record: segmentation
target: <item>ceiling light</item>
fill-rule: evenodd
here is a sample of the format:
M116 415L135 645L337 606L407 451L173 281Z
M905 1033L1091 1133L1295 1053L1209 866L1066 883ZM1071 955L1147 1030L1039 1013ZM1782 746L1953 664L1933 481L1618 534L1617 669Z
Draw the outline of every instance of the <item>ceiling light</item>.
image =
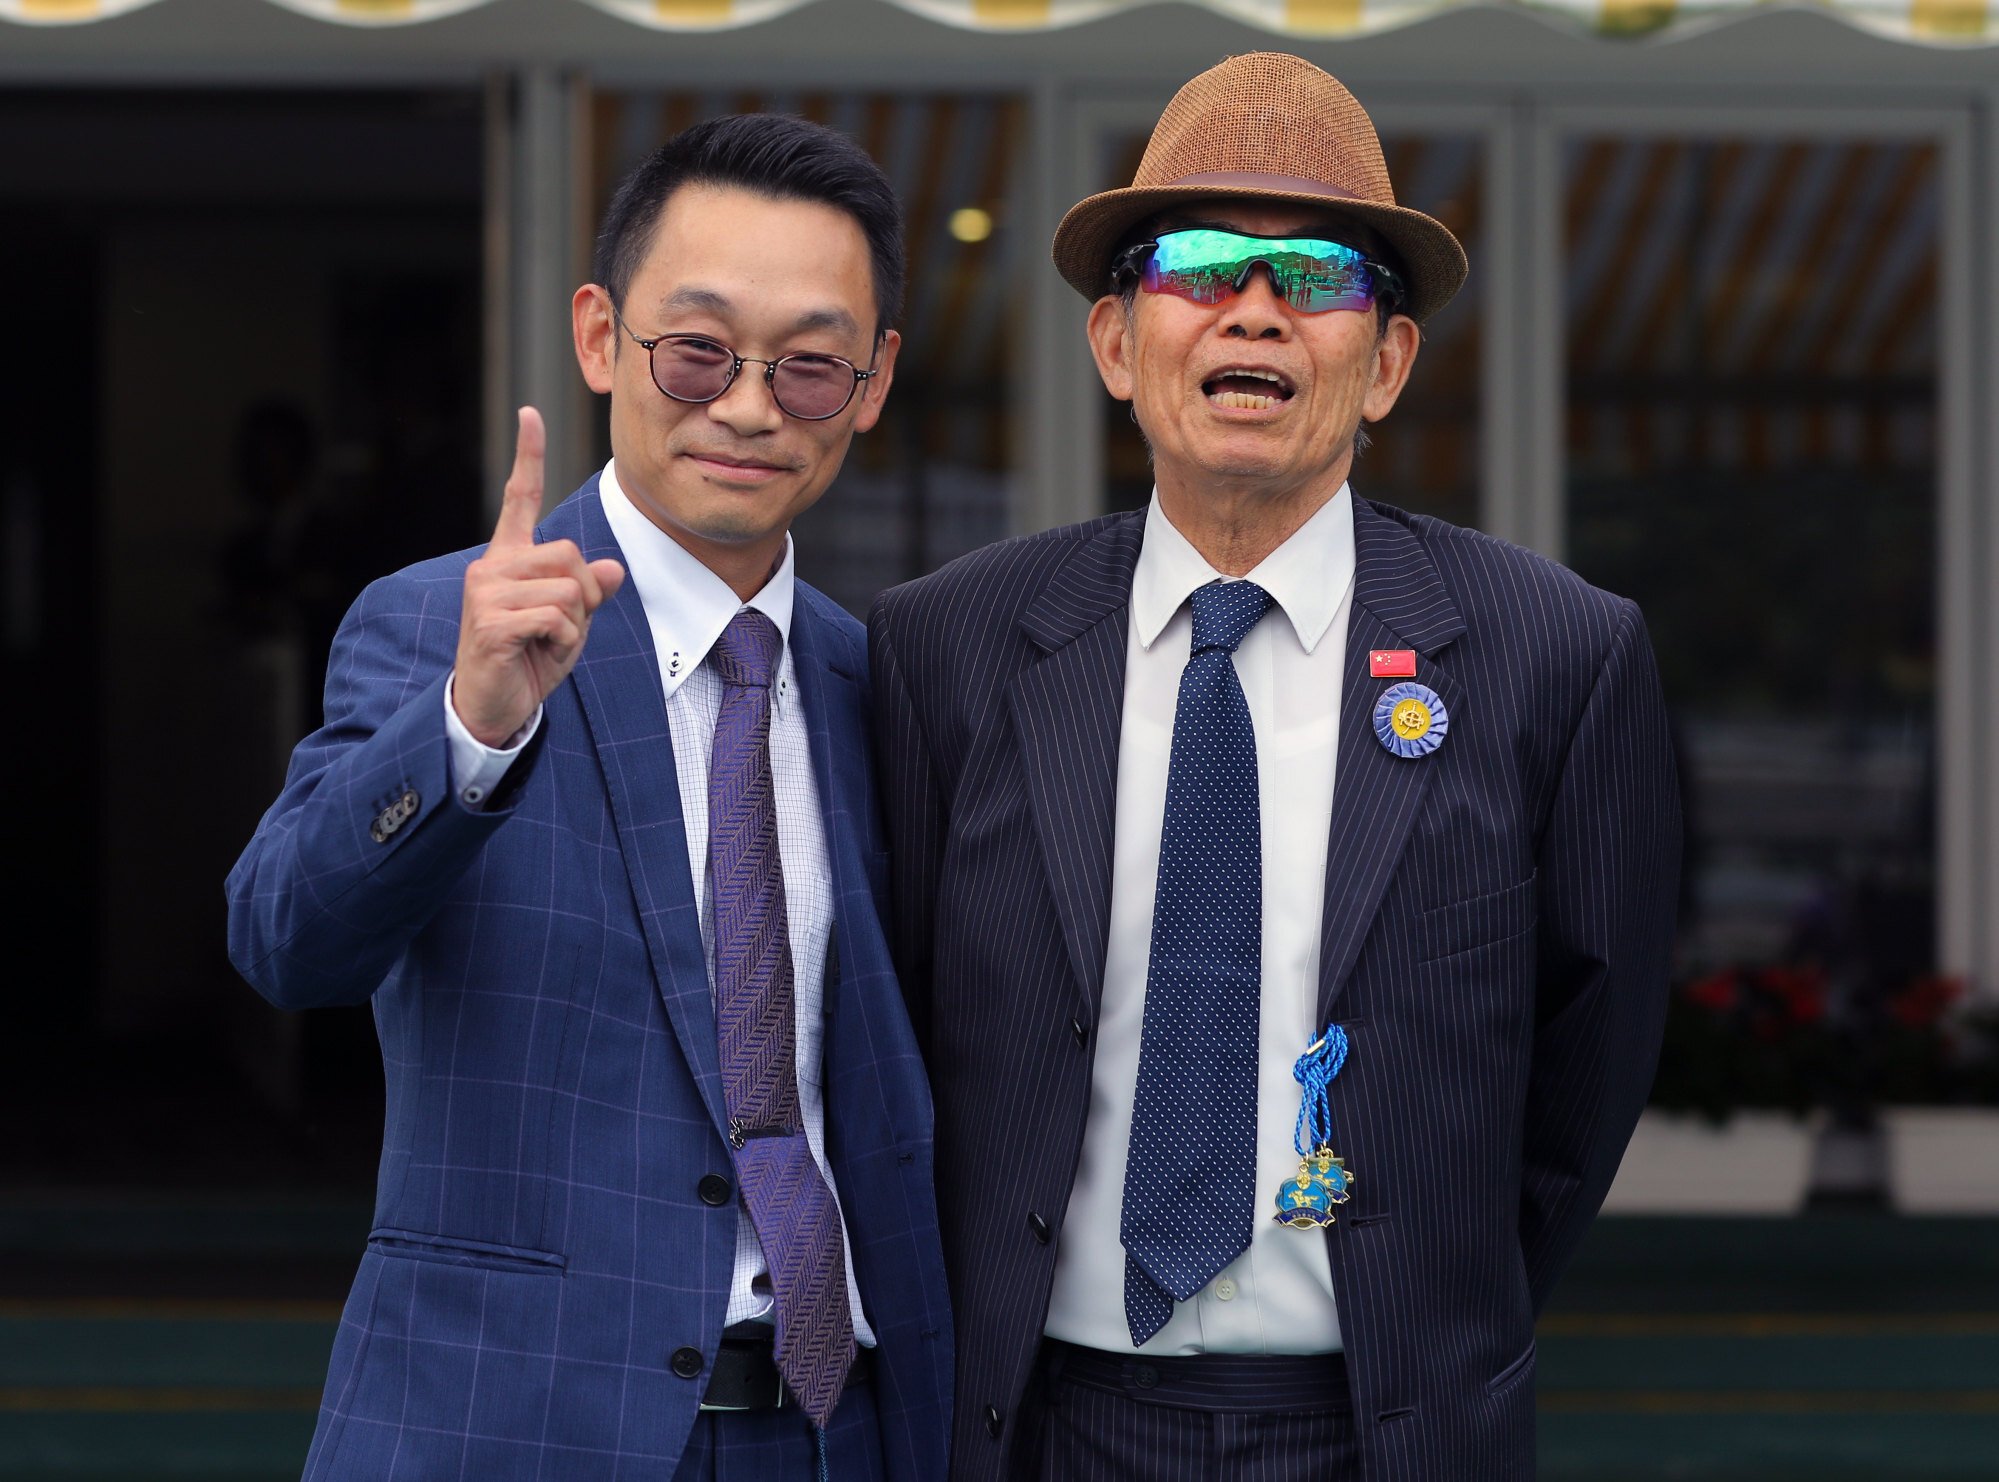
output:
M992 234L993 220L990 213L978 207L963 207L952 212L948 221L948 228L952 236L960 242L975 243L984 241Z

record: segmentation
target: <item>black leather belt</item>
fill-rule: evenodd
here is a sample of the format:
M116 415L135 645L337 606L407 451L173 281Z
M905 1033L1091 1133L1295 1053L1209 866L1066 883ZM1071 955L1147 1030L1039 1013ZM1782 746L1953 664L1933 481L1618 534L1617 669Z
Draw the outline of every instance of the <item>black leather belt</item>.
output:
M780 1409L796 1402L787 1395L773 1356L773 1329L767 1324L746 1321L725 1329L700 1408L705 1411L732 1412ZM872 1349L861 1348L847 1380L848 1387L867 1382L871 1367Z

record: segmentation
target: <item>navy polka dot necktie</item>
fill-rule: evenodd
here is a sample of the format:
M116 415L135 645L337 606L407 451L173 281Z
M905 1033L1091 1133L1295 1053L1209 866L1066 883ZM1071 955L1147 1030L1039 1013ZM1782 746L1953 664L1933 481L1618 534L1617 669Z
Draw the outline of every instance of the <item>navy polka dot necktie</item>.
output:
M1174 1302L1192 1296L1249 1246L1254 1215L1257 1069L1261 975L1262 873L1258 770L1253 724L1231 656L1270 605L1270 595L1251 582L1217 582L1192 593L1192 651L1180 682L1172 741L1133 1122L1129 1144L1120 1233L1126 1251L1125 1306L1132 1342L1141 1345L1166 1323Z

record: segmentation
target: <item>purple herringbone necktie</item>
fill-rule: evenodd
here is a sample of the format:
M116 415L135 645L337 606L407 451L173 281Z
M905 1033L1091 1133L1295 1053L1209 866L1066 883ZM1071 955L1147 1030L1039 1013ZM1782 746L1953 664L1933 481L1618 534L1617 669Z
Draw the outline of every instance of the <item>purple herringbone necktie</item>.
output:
M732 619L708 658L724 687L709 766L709 858L714 894L714 961L721 1068L740 1189L765 1257L775 1295L777 1368L814 1423L824 1428L837 1404L855 1354L840 1212L810 1153L798 1099L793 975L769 749L771 685L783 638L764 614L745 608Z

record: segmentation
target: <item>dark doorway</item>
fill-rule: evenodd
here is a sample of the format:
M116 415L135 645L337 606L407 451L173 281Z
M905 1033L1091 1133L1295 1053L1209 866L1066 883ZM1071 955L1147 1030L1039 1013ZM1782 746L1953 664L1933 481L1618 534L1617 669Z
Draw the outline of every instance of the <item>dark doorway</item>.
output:
M17 948L0 1101L18 1133L0 1143L0 1181L15 1189L286 1189L366 1194L380 1137L380 1066L366 1009L279 1016L238 980L225 958L222 878L281 784L290 746L317 722L327 645L342 613L367 580L479 538L482 115L477 93L16 90L0 101L0 263L11 291L0 298L0 488L6 531L5 629L17 707L5 732L17 854Z

